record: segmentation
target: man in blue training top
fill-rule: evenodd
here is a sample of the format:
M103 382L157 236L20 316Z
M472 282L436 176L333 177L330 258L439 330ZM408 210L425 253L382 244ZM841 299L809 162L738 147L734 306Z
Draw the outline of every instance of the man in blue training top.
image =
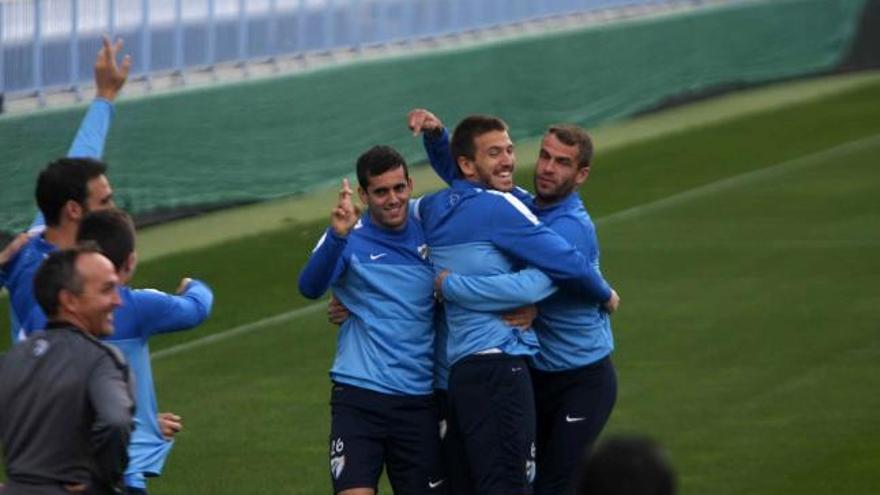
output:
M36 191L36 197L40 212L32 223L30 240L22 246L20 251L0 267L0 280L10 293L11 338L13 342L21 340L29 333L44 327L47 318L35 300L33 289L33 278L42 260L52 251L73 247L79 222L86 212L114 207L113 193L106 175L106 165L98 160L102 154L113 113L112 103L125 83L131 63L126 55L121 66L116 65L116 56L122 46L121 40L114 45L105 37L95 65L95 79L97 94L82 122L67 157L51 163L39 174Z
M515 153L504 122L491 116L470 116L456 127L451 152L461 178L453 180L450 189L420 199L415 211L423 226L435 265L461 275L481 276L500 275L533 266L550 276L559 286L602 304L613 304L615 293L589 263L586 257L557 234L542 224L520 200L505 191L512 191ZM447 355L450 364L449 393L452 419L464 438L465 452L477 494L505 494L528 493L535 475L534 456L535 408L526 358L538 352L538 342L534 331L513 331L501 321L496 311L473 311L456 301L447 300L445 307L448 326ZM441 275L436 288L445 294L447 284Z
M464 450L461 436L456 428L449 428L450 416L448 394L448 361L446 357L446 323L442 305L435 307L435 344L433 384L439 423L439 433L445 480L449 493L457 495L466 495L474 493L473 481L464 461ZM514 273L492 277L492 282L507 289L500 297L486 298L481 292L468 290L466 286L459 288L453 284L458 303L475 311L495 311L500 313L503 321L510 327L525 330L531 328L538 311L533 303L546 297L555 289L535 280L541 273L533 269L529 269ZM328 320L333 324L342 325L351 314L340 301L333 296L328 304ZM469 279L464 277L452 279L467 285ZM478 280L482 284L486 284L483 280Z
M617 380L610 356L614 348L609 313L615 311L620 300L615 296L611 305L603 305L564 290L557 292L538 304L539 313L534 325L540 339L540 352L529 360L535 392L538 421L537 440L537 477L534 491L536 495L564 493L570 490L574 473L583 454L595 441L607 421L616 399ZM535 197L520 188L515 189L516 193L542 221L565 238L589 259L596 272L600 274L598 242L594 225L576 191L588 178L593 156L593 143L586 131L572 124L552 125L543 137L534 175ZM442 124L432 113L417 109L410 114L411 125L425 132L425 143L432 165L443 177L450 177L454 172L447 136ZM447 298L478 297L480 293L496 296L507 282L490 277L478 279L453 275L446 279L444 294ZM535 274L534 284L550 284L550 280Z
M115 331L104 340L121 350L134 375L136 405L135 426L128 448L129 461L125 473L126 492L130 495L147 493L147 477L158 477L172 446L171 438L167 438L160 424L149 353L148 339L153 335L195 328L208 317L212 309L213 293L203 282L187 278L182 280L175 296L151 289L135 290L127 285L133 277L137 263L134 226L129 216L120 210L112 209L88 213L80 224L77 242L93 241L113 264L119 279L119 293L122 303L113 313ZM174 415L165 422L173 422L180 429L180 418Z
M33 279L39 266L49 253L74 246L80 222L87 212L114 208L113 191L106 175L107 165L97 160L102 156L114 111L112 103L124 86L132 61L127 55L119 66L116 62L117 56L122 47L121 39L113 44L105 37L95 63L96 99L91 103L66 157L50 163L39 175L36 190L36 197L39 210L28 235L19 235L0 255L0 284L10 292L10 334L13 343L23 339L33 331L43 329L46 323L46 316L34 297ZM180 426L173 413L162 413L158 419L165 436L173 436Z
M445 493L446 487L440 471L437 416L432 397L434 327L433 270L427 258L427 249L419 223L408 221L412 184L404 159L392 148L376 145L357 159L358 194L369 210L359 218L351 200L352 191L345 180L330 224L299 277L299 291L308 298L319 298L330 288L352 314L340 327L336 355L330 374L333 383L331 397L330 469L335 493L346 495L374 495L384 463L395 494Z

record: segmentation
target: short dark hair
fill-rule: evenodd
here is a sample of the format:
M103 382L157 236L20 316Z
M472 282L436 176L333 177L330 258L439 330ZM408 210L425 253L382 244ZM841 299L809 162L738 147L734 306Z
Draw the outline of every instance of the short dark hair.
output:
M94 241L103 253L113 264L117 272L122 268L135 248L135 231L133 222L130 216L122 210L116 209L105 210L90 212L84 217L79 227L77 237L77 242L88 241Z
M409 178L407 165L404 159L394 148L384 145L376 145L371 148L359 156L357 160L356 167L358 180L360 187L366 191L368 187L370 177L378 176L388 171L393 170L399 167L403 167L406 178Z
M476 114L469 116L462 120L456 127L453 134L450 146L453 158L456 162L461 155L473 161L476 152L475 139L480 136L489 132L496 131L507 131L509 126L500 118L493 116Z
M36 188L36 198L38 206L43 215L48 226L56 226L60 223L61 212L65 204L71 200L84 205L88 196L88 182L106 173L107 167L103 162L88 158L61 158L47 165L39 175Z
M100 253L98 246L93 243L85 243L75 247L50 253L36 272L34 279L34 293L38 303L43 311L50 319L58 315L59 303L59 295L62 290L67 290L77 295L82 293L83 287L83 278L76 268L76 263L80 256L90 253Z
M608 439L596 448L587 458L582 467L578 482L577 495L673 495L676 491L675 473L665 453L656 442L649 438L641 436L617 436Z
M573 124L556 124L548 128L547 133L555 135L560 142L568 146L578 146L577 164L578 168L584 168L590 166L593 157L594 149L593 143L589 134L582 128Z

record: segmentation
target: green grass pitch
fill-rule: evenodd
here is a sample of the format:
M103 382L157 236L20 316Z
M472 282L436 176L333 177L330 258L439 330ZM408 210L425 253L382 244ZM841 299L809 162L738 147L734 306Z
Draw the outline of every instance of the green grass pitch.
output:
M606 432L643 432L655 437L668 448L685 494L735 494L880 493L880 289L880 84L876 83L841 94L689 130L599 154L583 197L598 226L604 271L624 299L614 322L620 395ZM173 290L182 274L204 277L216 290L215 315L196 331L156 339L154 369L161 407L181 414L186 421L162 478L150 484L153 494L330 494L327 452L329 382L326 373L334 353L335 329L325 321L323 311L297 294L296 278L325 222L295 223L288 228L144 263L134 285ZM296 309L310 308L274 324L251 325L234 337L171 352L183 343ZM5 303L0 311L0 335L8 334ZM530 171L518 174L519 184L530 184Z

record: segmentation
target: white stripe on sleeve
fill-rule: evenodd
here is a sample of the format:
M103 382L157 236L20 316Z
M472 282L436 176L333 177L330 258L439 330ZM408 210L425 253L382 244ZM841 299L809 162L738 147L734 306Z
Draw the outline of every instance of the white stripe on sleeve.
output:
M500 196L506 200L524 216L528 220L535 225L541 224L540 223L539 219L532 213L530 209L512 194L493 190L486 190L486 192Z

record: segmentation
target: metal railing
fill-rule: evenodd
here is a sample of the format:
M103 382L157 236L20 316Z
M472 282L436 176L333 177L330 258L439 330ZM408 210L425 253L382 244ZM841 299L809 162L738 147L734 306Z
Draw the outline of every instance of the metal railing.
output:
M410 41L591 10L637 5L668 3L663 0L0 0L0 96L15 97L36 96L42 105L46 92L72 91L79 96L80 85L91 82L92 65L104 33L125 39L125 51L134 58L133 77L143 79L148 85L152 76L176 72L184 82L187 71L211 69L222 63L239 63L243 69L256 60L271 60L282 55L293 55Z

